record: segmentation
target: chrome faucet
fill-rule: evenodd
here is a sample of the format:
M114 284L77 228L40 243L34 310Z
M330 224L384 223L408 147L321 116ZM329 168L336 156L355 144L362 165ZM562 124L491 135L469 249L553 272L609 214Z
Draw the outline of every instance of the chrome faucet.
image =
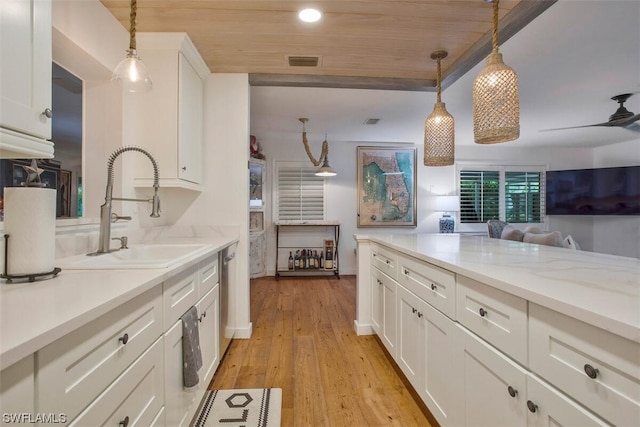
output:
M133 146L125 146L114 151L109 158L107 165L107 172L108 176L107 180L105 200L104 204L100 208L100 230L98 248L97 252L88 255L97 255L119 250L119 249L110 250L112 211L112 200L140 202L148 202L152 204L152 210L151 217L156 218L160 216L160 200L158 195L159 185L159 175L157 163L151 154L142 148ZM150 199L116 198L112 197L113 185L114 178L113 167L114 162L117 157L127 151L136 151L145 154L151 162L154 170L153 186L154 190L154 196Z

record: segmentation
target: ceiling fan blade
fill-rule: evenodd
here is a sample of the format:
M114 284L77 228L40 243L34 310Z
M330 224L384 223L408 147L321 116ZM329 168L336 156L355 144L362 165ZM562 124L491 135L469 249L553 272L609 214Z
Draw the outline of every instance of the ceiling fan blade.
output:
M628 118L612 120L605 122L595 124L579 126L567 127L560 128L544 129L540 130L540 132L553 131L561 130L582 128L589 127L623 127L625 128L636 127L635 122L640 120L640 114L637 114Z
M560 130L575 129L579 128L594 127L600 126L601 127L609 127L613 125L609 122L604 122L602 123L581 126L565 127L560 128L542 129L538 131L540 132L555 131Z

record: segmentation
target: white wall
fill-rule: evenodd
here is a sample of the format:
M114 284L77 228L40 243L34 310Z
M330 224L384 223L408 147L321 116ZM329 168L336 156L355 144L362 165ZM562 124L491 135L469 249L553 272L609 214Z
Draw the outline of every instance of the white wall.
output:
M342 274L355 274L357 267L354 251L355 247L354 234L409 233L437 233L440 213L433 210L433 195L456 194L458 166L440 167L425 167L422 162L423 152L422 141L414 141L417 148L417 212L418 226L414 228L357 228L356 171L356 146L368 144L333 140L329 136L330 158L331 165L339 174L335 177L326 178L327 188L326 219L341 221L340 268ZM545 167L549 170L636 165L640 164L640 149L637 140L596 149L559 147L555 148L518 147L517 142L485 146L458 145L456 149L456 161L458 165L465 163L492 165L532 165ZM601 217L552 216L547 218L546 227L551 230L559 230L565 236L570 234L585 250L640 258L640 217L636 216L623 218L611 216ZM278 130L256 134L268 161L267 194L272 194L274 160L296 160L310 163L302 143L300 132L289 132ZM265 224L267 232L267 274L272 275L275 269L275 233L272 221L273 199L268 200ZM320 154L322 135L308 136L312 153L317 158ZM457 224L457 232L486 231L484 224L470 226ZM282 124L273 126L274 129L292 128ZM379 142L379 145L394 146L393 142Z
M194 199L189 194L177 195L171 199L173 214L177 225L212 225L237 227L239 231L239 244L236 251L237 275L236 282L230 292L232 299L231 313L235 314L235 321L236 337L248 337L252 333L249 312L248 213L249 187L248 169L249 149L249 87L247 74L211 74L205 83L204 157L205 191Z

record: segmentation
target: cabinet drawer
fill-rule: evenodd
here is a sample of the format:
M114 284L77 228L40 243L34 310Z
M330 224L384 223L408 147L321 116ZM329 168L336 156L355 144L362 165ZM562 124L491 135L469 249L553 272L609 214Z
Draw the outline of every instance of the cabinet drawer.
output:
M116 426L120 425L137 426L149 426L154 420L163 407L164 401L163 378L164 371L163 366L162 339L160 338L138 359L83 412L72 422L69 426L97 426L107 425Z
M536 412L527 411L527 427L568 426L593 427L608 427L610 425L589 412L583 407L564 394L534 375L528 373L527 380L527 399L536 405Z
M371 245L371 261L372 265L376 267L383 272L395 280L397 277L397 255L393 252L377 245Z
M564 315L531 303L530 310L530 366L532 370L606 420L617 425L640 425L640 369L638 365L640 358L640 344L631 341ZM589 367L598 370L592 372ZM589 377L588 370L594 378Z
M164 326L164 330L168 329L190 308L198 301L198 284L199 274L197 266L194 266L180 273L164 282L163 286Z
M219 277L219 272L218 254L214 254L216 255L204 261L199 264L198 296L201 298L209 292L218 283Z
M449 317L455 320L455 277L454 273L415 259L399 256L398 259L398 281L408 289L424 300Z
M526 366L527 362L527 301L523 299L499 290L463 276L458 276L457 283L457 320L472 331L483 338L496 347Z
M65 413L68 419L72 419L78 414L110 384L162 334L162 317L161 288L157 286L47 346L37 353L36 392L39 412Z

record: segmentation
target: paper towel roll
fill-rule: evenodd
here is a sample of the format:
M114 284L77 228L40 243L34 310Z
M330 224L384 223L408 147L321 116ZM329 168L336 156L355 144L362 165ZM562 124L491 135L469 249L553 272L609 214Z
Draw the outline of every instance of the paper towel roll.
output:
M4 232L9 235L8 262L7 274L12 275L20 275L46 273L54 270L55 248L56 196L57 190L49 188L27 187L4 187Z

